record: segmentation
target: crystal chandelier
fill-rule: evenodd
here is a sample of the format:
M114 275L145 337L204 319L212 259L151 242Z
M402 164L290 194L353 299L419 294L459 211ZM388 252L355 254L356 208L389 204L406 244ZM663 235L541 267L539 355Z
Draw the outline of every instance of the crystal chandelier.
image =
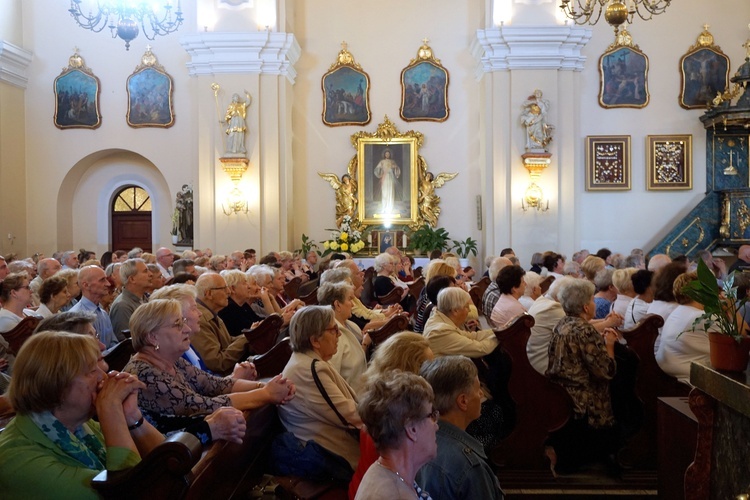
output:
M113 39L118 36L126 42L126 50L129 50L130 42L137 37L141 29L145 37L152 41L158 35L164 36L177 30L184 20L179 0L177 0L175 11L172 0L160 0L164 4L159 8L159 0L154 1L138 0L88 0L82 9L82 0L71 0L70 13L80 27L99 33L106 27L110 27Z
M560 7L566 16L571 19L577 24L597 24L603 13L606 21L613 26L617 35L620 26L625 22L632 23L636 13L642 20L649 20L655 15L663 13L673 0L561 0Z

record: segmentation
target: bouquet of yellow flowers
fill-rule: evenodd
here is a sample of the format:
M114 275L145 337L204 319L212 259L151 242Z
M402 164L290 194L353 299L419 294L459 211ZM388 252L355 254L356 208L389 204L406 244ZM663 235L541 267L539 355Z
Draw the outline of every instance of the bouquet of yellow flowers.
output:
M351 216L344 216L341 224L338 229L331 230L331 239L323 242L322 243L324 249L323 256L329 253L338 251L356 253L364 248L366 244L363 240L363 233L351 227Z

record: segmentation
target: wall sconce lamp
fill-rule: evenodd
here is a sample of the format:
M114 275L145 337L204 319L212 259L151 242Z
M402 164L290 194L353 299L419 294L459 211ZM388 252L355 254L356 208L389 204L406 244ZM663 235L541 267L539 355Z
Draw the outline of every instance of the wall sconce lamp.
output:
M234 214L247 214L249 211L249 203L240 189L236 185L230 193L226 201L222 203L222 209L226 216L230 216Z
M230 193L226 201L222 203L222 209L226 216L230 216L234 214L249 213L249 202L239 188L238 184L248 167L249 162L248 158L240 157L235 158L231 157L223 157L219 159L221 160L223 170L227 173L234 184L234 187Z
M527 188L521 201L522 209L525 212L533 208L538 211L545 212L549 210L549 199L546 200L546 207L543 207L544 197L543 191L537 182L540 178L543 171L550 165L551 153L527 153L522 156L525 168L529 171L531 182Z

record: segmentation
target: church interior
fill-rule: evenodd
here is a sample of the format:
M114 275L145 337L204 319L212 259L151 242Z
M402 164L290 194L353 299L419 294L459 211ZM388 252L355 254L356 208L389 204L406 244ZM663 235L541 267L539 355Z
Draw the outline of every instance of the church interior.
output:
M693 259L704 249L733 263L750 230L750 101L738 104L750 79L750 3L746 0L679 0L647 20L633 14L616 29L603 18L579 24L560 7L575 4L602 10L617 0L381 0L373 3L336 0L164 0L143 2L178 13L182 23L171 33L155 36L147 24L128 42L103 24L101 32L83 28L69 10L96 8L105 1L0 0L0 255L21 258L81 248L97 253L139 247L151 253L164 246L175 252L211 248L216 255L254 248L259 258L273 252L329 248L333 230L340 250L342 223L362 237L358 251L346 244L361 269L377 264L376 256L393 245L425 267L428 259L408 243L423 224L446 230L452 240L473 242L475 251L460 255L480 276L504 248L512 248L520 266L528 270L534 254L552 250L569 259L583 248L594 254L603 247L629 256L632 249ZM731 498L750 495L747 452L737 449L750 427L747 373L728 376L708 368L697 374L704 399L689 402L685 390L649 395L650 433L626 451L628 467L615 479L598 467L578 475L552 477L542 455L516 461L500 451L490 457L507 498ZM200 498L215 486L223 461L192 472L196 489L180 491L179 497ZM713 461L695 455L697 429L713 425L716 442L703 449ZM215 494L234 498L255 488L243 474L240 488ZM225 460L237 460L240 450L227 446L210 451ZM132 477L98 492L113 499ZM702 47L713 56L711 61L684 58ZM310 498L339 498L335 492L317 490ZM621 0L631 9L654 0ZM390 166L394 181L384 181L379 169ZM746 79L731 80L748 63ZM263 466L244 462L242 474ZM627 342L637 349L639 336Z

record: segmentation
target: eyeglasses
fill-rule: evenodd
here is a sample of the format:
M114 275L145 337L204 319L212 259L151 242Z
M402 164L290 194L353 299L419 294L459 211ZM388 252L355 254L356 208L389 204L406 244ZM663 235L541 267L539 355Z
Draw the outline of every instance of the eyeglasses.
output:
M339 331L339 328L337 324L335 324L331 327L325 328L324 331L335 331L338 335Z
M437 422L440 414L439 410L435 409L433 409L433 410L422 418L422 420L429 418L434 422Z
M187 319L187 318L182 317L184 318L179 319L174 323L170 326L179 330L182 330L183 328L186 324L188 320Z

